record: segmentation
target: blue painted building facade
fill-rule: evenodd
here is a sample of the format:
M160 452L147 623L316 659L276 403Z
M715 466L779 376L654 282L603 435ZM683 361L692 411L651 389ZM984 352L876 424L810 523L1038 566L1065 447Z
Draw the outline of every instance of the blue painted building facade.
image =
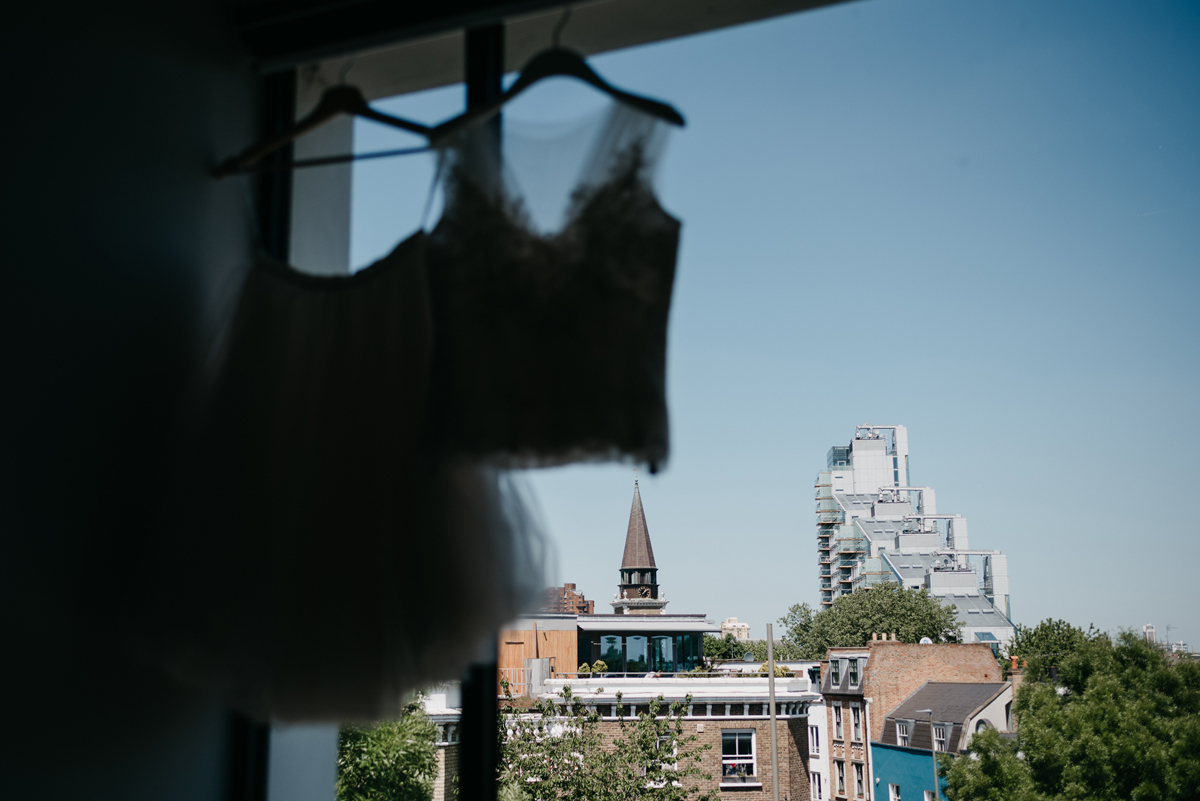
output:
M893 796L889 794L889 785L896 785L899 789L899 798L903 801L923 801L926 792L934 793L934 769L932 752L927 749L920 749L895 745L875 741L871 743L874 774L878 781L874 797L879 801L893 801ZM945 778L939 781L939 794L943 800L946 785Z

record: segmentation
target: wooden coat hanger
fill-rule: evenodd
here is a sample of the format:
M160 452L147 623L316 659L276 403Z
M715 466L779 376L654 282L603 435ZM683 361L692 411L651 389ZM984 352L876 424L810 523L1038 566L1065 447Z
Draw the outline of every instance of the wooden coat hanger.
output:
M327 89L312 112L288 129L246 149L238 156L229 158L215 168L214 174L218 179L233 174L258 171L257 164L264 157L343 114L361 117L424 136L428 139L432 131L430 127L376 111L369 106L361 91L355 86L342 84ZM282 165L270 165L266 169L288 169L410 153L424 152L427 146L379 152L309 159Z
M533 57L526 65L517 81L492 103L480 106L435 127L429 134L431 145L435 147L449 138L497 114L505 104L536 83L546 78L562 76L576 78L594 87L617 100L674 125L684 127L685 121L682 115L670 105L618 89L607 82L590 67L581 55L556 45Z

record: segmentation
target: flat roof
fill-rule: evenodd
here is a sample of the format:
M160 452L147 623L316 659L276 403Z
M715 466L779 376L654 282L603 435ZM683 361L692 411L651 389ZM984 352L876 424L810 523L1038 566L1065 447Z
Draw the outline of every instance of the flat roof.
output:
M637 632L720 632L720 627L712 621L699 616L619 615L580 615L577 620L578 630L585 631Z

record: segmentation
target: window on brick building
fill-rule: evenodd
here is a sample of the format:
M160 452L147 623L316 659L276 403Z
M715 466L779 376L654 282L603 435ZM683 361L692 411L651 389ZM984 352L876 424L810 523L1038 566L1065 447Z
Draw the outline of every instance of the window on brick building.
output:
M862 730L861 709L857 706L852 706L851 710L852 714L852 733L854 741L863 741Z
M859 683L858 659L851 659L848 661L849 675L850 686L857 686Z
M675 738L668 735L660 735L657 740L656 749L659 755L652 766L656 770L673 771L678 769L676 760L678 749L674 742ZM658 789L666 787L667 779L660 779L656 781L648 781L647 787ZM642 775L650 775L650 767L642 767ZM673 786L681 786L678 781L672 781Z
M896 726L897 744L901 746L909 746L910 742L910 723L902 721L897 721Z
M934 751L947 751L947 727L944 725L933 725L934 743Z
M838 794L843 795L845 794L845 763L839 760L835 762L835 766L837 782L837 790Z
M840 660L834 658L830 663L832 684L836 686L840 684Z
M834 739L840 740L844 739L843 734L842 708L840 704L836 704L833 708L834 716Z
M857 797L863 797L865 793L865 786L864 765L856 763L854 764L855 784L855 793Z
M722 772L720 784L728 784L758 783L755 754L755 732L751 730L722 730Z
M808 726L809 750L809 755L819 755L820 751L819 726Z

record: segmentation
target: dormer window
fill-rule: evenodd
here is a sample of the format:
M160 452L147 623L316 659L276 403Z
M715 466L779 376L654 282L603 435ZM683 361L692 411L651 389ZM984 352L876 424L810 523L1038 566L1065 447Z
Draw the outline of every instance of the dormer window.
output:
M936 724L933 726L934 740L934 751L943 752L947 750L947 727L942 724Z
M830 662L832 684L835 686L840 685L841 672L840 671L840 660L834 659Z
M851 686L856 686L859 684L858 663L858 659L850 659L848 664L849 670L849 678Z

